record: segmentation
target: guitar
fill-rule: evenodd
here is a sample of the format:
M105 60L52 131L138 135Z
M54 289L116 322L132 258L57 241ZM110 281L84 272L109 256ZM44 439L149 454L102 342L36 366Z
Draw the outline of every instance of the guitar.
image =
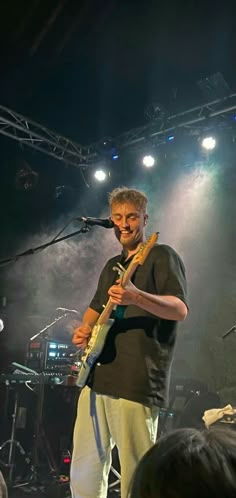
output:
M77 386L84 387L89 374L92 367L101 353L104 346L107 335L114 321L115 320L110 318L112 310L117 306L112 303L110 297L92 330L90 338L88 343L84 350L84 351L80 360L81 364L76 383ZM113 269L118 270L120 277L120 284L123 288L128 284L138 266L143 264L148 255L158 238L158 232L153 234L143 243L138 251L134 256L126 270L121 267L119 268L116 267Z

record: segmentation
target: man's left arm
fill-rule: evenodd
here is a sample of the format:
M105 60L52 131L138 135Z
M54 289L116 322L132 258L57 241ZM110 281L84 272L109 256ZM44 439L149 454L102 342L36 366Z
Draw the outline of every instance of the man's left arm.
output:
M113 304L126 305L135 305L162 319L182 321L186 318L188 312L188 308L186 304L186 288L185 269L182 260L174 250L168 246L163 246L162 253L162 271L157 271L160 290L160 294L153 294L137 288L130 282L125 288L115 285L109 289L109 295ZM163 263L165 268L163 269Z
M163 319L182 321L186 318L188 311L186 304L179 298L175 296L159 295L154 295L138 289L133 289L131 299L133 299L132 303L141 308Z
M163 319L182 321L186 318L188 311L186 304L179 298L175 296L157 295L151 294L136 288L131 282L124 288L114 285L109 290L109 295L113 304L119 305L135 305L156 316Z

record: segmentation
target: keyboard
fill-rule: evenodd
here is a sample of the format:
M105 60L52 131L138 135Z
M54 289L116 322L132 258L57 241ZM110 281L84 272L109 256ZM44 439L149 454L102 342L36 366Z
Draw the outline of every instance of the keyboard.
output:
M21 372L23 373L1 374L0 377L0 383L3 384L9 385L29 383L36 384L40 384L40 383L44 384L61 385L61 384L68 385L67 381L69 376L54 372L44 372L40 374L31 374Z

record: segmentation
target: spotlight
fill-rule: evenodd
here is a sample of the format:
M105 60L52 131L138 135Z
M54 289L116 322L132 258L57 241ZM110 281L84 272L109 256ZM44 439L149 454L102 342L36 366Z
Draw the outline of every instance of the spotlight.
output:
M97 180L101 182L105 180L107 175L106 174L103 170L96 170L94 174L94 176L96 179Z
M113 147L112 150L112 160L117 160L119 159L119 155L118 150L116 147Z
M38 183L38 173L34 171L29 167L31 166L26 165L26 166L17 172L15 178L15 184L17 189L21 190L30 191L34 189Z
M148 168L151 167L153 167L155 163L155 161L154 157L150 155L147 155L143 157L143 165Z
M206 137L203 139L201 144L203 148L205 148L207 150L213 150L215 148L216 144L216 140L211 136L210 137Z

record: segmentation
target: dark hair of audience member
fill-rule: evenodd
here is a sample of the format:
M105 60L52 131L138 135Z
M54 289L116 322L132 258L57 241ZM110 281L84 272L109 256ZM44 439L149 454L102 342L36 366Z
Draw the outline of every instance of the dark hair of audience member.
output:
M227 428L212 427L208 430L187 429L177 429L166 435L161 437L157 443L144 455L137 468L132 485L131 498L231 498L236 497L236 432Z

